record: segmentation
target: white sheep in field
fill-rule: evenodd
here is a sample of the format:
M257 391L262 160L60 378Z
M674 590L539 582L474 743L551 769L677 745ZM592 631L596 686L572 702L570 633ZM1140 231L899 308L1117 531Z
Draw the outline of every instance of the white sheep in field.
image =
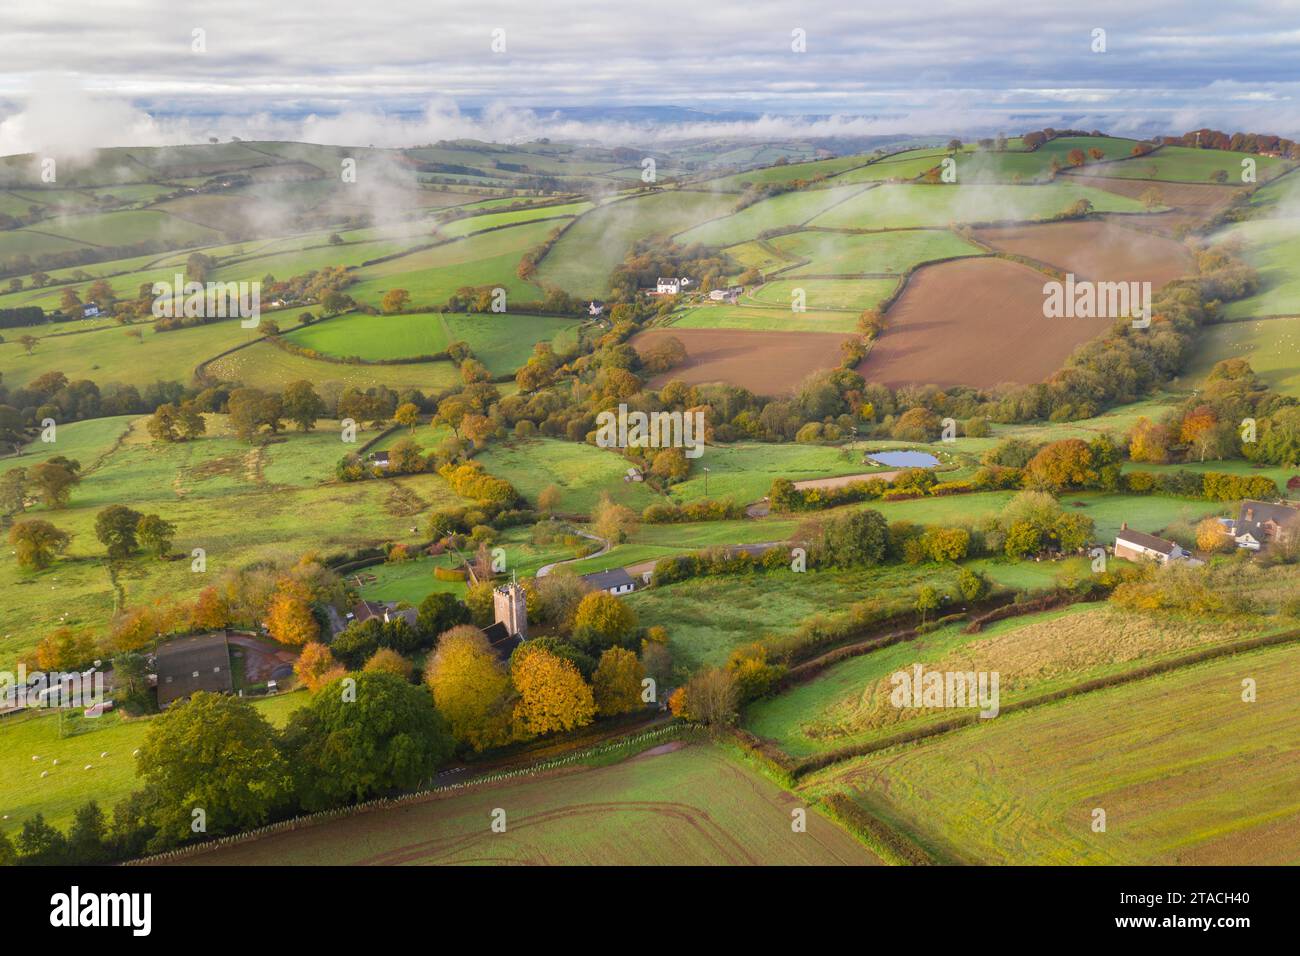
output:
M49 774L48 770L44 771L42 771L40 775L42 779L46 778Z
M101 752L101 759L107 758L108 757L108 753L106 750L105 752Z
M93 765L89 764L88 764L82 769L87 770L88 770L92 769Z

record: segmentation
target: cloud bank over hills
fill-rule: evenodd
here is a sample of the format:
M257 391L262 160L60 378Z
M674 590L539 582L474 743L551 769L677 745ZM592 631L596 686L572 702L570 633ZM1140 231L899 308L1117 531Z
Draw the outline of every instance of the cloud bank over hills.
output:
M747 1L743 9L670 0L652 5L580 3L559 8L516 0L484 0L469 7L425 0L394 0L369 6L348 0L232 0L193 12L165 0L119 0L110 7L87 0L7 7L0 36L0 153L71 150L92 145L157 145L233 136L397 146L460 137L505 141L547 137L633 143L664 137L809 137L993 132L1054 124L1149 135L1204 126L1294 134L1300 129L1300 82L1293 78L1300 47L1296 1L1233 4L1100 0L1081 10L947 0L919 7ZM655 111L664 104L696 111Z

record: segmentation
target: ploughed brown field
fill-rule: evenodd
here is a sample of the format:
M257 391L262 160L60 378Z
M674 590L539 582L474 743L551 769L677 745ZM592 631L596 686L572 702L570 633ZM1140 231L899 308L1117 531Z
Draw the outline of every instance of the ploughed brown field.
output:
M1073 274L1079 279L1098 281L1150 281L1155 290L1174 279L1190 274L1193 265L1191 253L1183 244L1166 237L1126 228L1113 222L1093 221L1074 221L1036 225L1013 226L983 229L976 232L978 239L1001 251L1032 258Z
M1113 220L1136 228L1151 229L1171 236L1177 228L1196 225L1211 217L1227 206L1236 194L1239 187L1218 184L1174 183L1135 179L1110 178L1078 175L1070 175L1081 184L1105 190L1137 200L1149 189L1154 188L1160 195L1163 204L1174 208L1169 212L1144 214L1114 214Z
M653 329L633 337L634 348L642 349L665 337L676 337L686 347L687 359L685 363L653 379L649 385L656 389L672 379L692 384L722 382L746 388L758 395L777 396L789 393L812 372L837 367L842 359L841 342L856 337L848 334L817 332L791 332L675 328Z
M896 386L908 384L961 385L989 387L1005 383L1027 384L1042 381L1057 371L1074 348L1110 328L1111 319L1045 318L1043 287L1050 277L1027 266L999 259L984 258L960 260L921 267L912 277L904 293L887 312L887 326L857 370L868 382Z

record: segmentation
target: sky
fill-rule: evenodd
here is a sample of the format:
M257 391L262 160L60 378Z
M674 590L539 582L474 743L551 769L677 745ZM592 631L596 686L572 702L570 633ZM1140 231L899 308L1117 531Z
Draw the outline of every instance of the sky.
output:
M1295 135L1300 131L1300 1L1092 0L1087 3L844 0L805 2L758 0L621 0L614 2L386 0L0 0L0 153L200 141L211 135L401 146L463 136L506 141L549 136L635 142L663 136L1008 133L1050 125L1149 135L1205 127ZM588 112L638 106L670 106L702 111L701 117L652 131L625 115Z

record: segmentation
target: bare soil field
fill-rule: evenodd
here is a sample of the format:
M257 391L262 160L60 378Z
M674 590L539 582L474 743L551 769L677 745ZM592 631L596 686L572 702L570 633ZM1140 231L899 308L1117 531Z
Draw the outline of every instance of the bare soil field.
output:
M656 388L672 379L690 384L722 382L746 388L759 395L775 396L790 393L809 373L837 367L841 359L840 343L855 336L837 333L672 328L653 329L635 336L631 343L638 349L650 346L663 337L676 337L686 347L686 363L653 379L650 384Z
M1026 384L1041 381L1058 369L1074 348L1108 329L1111 319L1047 319L1043 314L1045 274L1020 264L996 259L967 259L926 266L915 272L904 293L887 312L888 325L857 370L870 382L896 386L911 384L993 386L1005 383Z
M1112 217L1117 221L1134 227L1153 230L1171 236L1177 229L1196 225L1211 217L1227 206L1236 194L1238 187L1214 184L1157 182L1149 180L1111 178L1071 175L1083 184L1135 199L1139 198L1151 187L1158 192L1164 205L1173 207L1173 211L1147 214L1128 214Z
M1125 228L1113 222L1095 221L1073 221L1038 225L1009 226L979 230L975 233L980 240L1000 251L1030 257L1074 274L1077 278L1098 281L1150 281L1155 289L1192 271L1192 256L1184 245L1166 237Z

